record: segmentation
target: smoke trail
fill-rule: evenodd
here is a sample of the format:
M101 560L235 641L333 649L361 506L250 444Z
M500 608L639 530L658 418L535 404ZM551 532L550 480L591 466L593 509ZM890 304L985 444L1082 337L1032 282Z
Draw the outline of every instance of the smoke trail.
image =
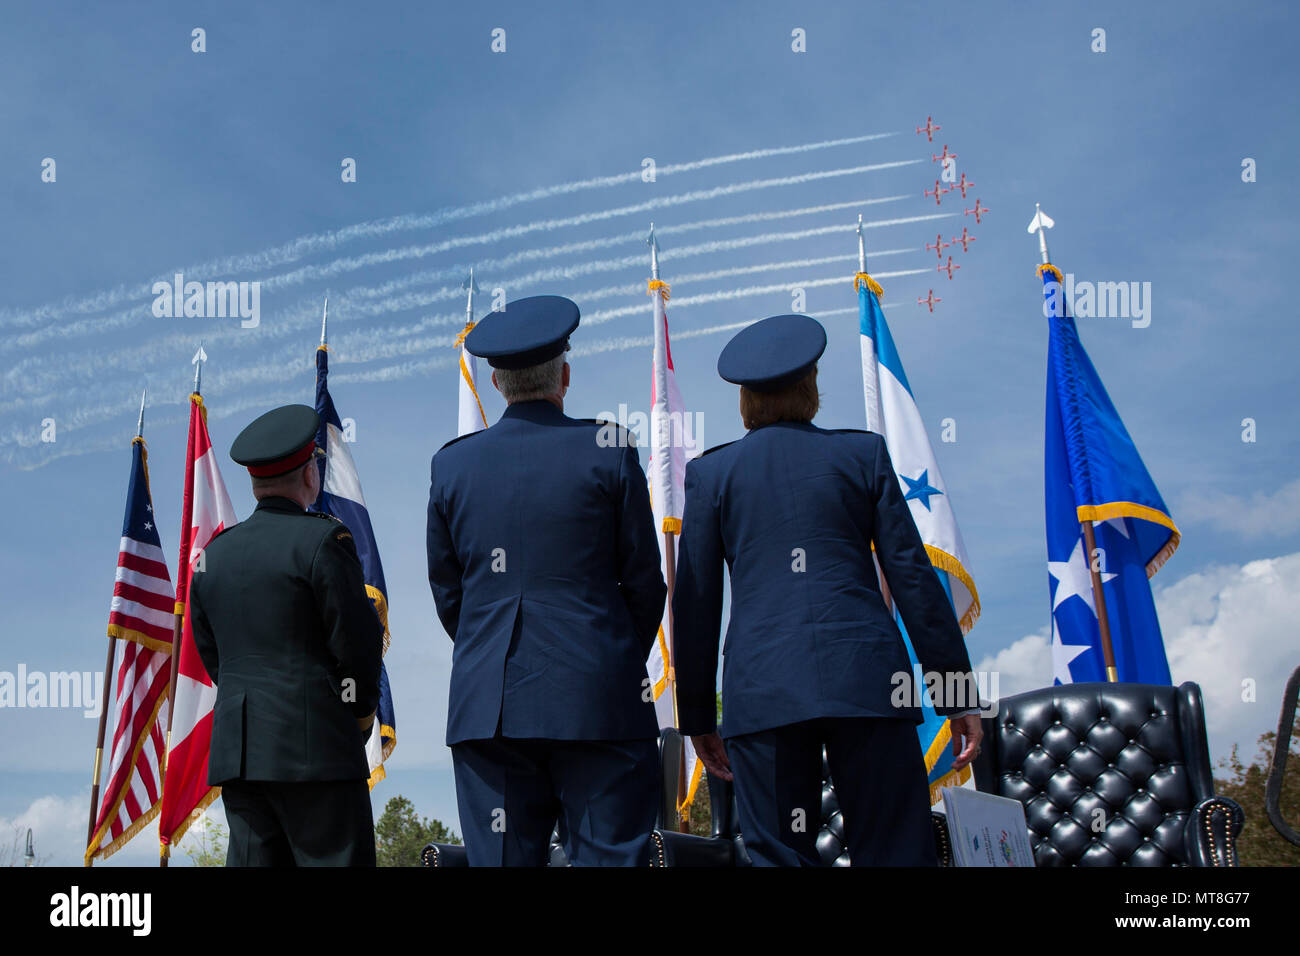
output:
M453 340L449 335L376 343L364 348L360 343L370 338L372 334L360 330L334 343L337 365L358 364L449 347ZM311 362L300 358L295 364L290 357L303 354L296 347L281 352L271 363L237 370L207 373L208 389L227 393L245 385L285 381L286 365L297 364L307 374ZM851 275L747 287L673 298L673 309L787 291L794 285L805 289L852 283ZM83 406L60 417L60 431L72 432L115 418L133 409L136 399L132 390L117 402L99 402ZM451 365L455 357L446 356L355 372L342 372L337 380L343 382L350 380L369 382L401 380L424 371ZM601 324L622 316L645 313L645 303L598 311L583 319L586 325ZM2 444L33 445L39 442L39 427L31 427L25 430L12 429ZM875 273L878 279L929 273L929 268ZM355 356L347 350L354 341L358 343Z
M350 241L375 238L399 231L433 228L447 223L496 212L524 203L641 180L642 170L593 178L545 187L457 207L448 207L429 214L410 214L362 223L323 233L299 237L283 245L255 253L226 257L169 271L134 289L123 284L82 299L47 304L30 311L0 310L0 328L16 325L30 326L62 314L83 314L111 308L126 300L149 298L154 280L171 278L176 272L228 277L246 271L273 267L294 261L314 252L334 249ZM856 144L894 136L895 131L716 156L694 161L656 167L656 176L696 171L714 166Z
M75 368L80 373L147 368L149 363L193 348L194 334L186 332L110 352L95 348L71 355L33 357L13 365L3 378L4 388L29 392L56 387L65 372ZM205 333L205 340L221 346L265 345L267 338L282 338L298 330L316 326L317 304L305 301L290 314L256 330L244 330L232 325ZM847 223L809 229L760 234L679 247L661 252L661 262L781 241L791 241L855 229L857 225ZM393 297L377 302L353 305L348 293L336 298L336 323L399 311L460 297L463 293L455 286L433 292ZM506 269L527 261L595 251L620 242L639 242L645 237L639 232L523 251L478 263L481 270ZM515 287L567 280L602 271L613 271L643 262L643 254L535 271L510 282ZM865 222L863 228L880 228L950 217L956 213L934 213ZM435 326L460 324L463 313L455 312L424 319L407 328L419 330ZM468 267L456 267L428 273L429 277L460 279ZM895 250L872 253L886 256ZM53 365L55 372L40 375Z
M476 236L458 238L431 244L386 250L305 267L260 281L264 292L272 292L314 279L326 278L368 267L432 255L478 241L499 241L521 227L507 227ZM915 164L923 160L906 160L726 185L654 200L626 209L638 211L705 200L742 192L800 184L814 180ZM125 328L152 317L151 310L144 304L111 315L55 325L0 340L0 353L33 346L52 338L64 339ZM403 288L429 278L461 278L470 264L458 264L451 267L393 281L393 289ZM555 248L565 251L585 251L599 247L591 243L612 244L641 241L645 233L639 230L588 242L578 249L572 244ZM758 221L804 214L800 209L771 215L760 213L718 220L719 225ZM668 226L660 230L660 235L670 235L679 230L711 227L686 224L682 226ZM887 197L847 205L864 205L895 201L904 197ZM807 207L808 212L842 207L841 203L822 207ZM478 267L493 267L493 260L477 262Z

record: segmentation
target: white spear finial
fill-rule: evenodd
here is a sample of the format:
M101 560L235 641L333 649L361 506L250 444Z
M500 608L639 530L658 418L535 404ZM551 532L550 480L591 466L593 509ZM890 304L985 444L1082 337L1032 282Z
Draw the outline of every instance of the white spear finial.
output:
M142 391L142 395L138 420L137 433L137 437L143 438L143 427L145 406L147 390L147 385Z
M195 365L195 373L193 390L195 394L200 394L202 364L207 361L208 357L205 352L201 341L199 347L191 362Z
M321 347L327 346L327 328L328 306L328 296L325 296L322 317L321 336L320 343Z
M1041 211L1040 205L1036 203L1036 213L1027 228L1028 233L1032 234L1037 233L1039 242L1039 248L1042 264L1047 265L1051 263L1046 239L1046 229L1054 228L1054 221Z
M651 252L651 265L652 279L657 280L660 278L659 264L658 258L659 248L655 234L654 223L651 222L649 234L646 240Z
M862 214L860 212L858 218L857 231L858 245L859 273L867 273L867 268Z

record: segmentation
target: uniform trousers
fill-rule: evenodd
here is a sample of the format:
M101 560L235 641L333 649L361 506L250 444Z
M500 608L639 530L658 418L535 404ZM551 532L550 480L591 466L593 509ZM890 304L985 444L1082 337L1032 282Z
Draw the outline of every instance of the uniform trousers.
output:
M841 810L850 863L854 866L937 866L937 855L932 829L927 775L914 722L896 718L822 718L726 738L725 745L733 773L740 832L754 866L821 866L816 844L821 819L822 751L825 747L836 796Z
M656 740L580 741L505 738L500 737L456 743L452 749L460 821L470 866L546 866L552 834L557 828L569 862L575 866L639 866L648 863L648 841L656 820L659 784L658 744Z
M222 784L222 797L229 824L229 839L226 865L252 867L277 866L376 866L376 850L369 790L365 779L314 782L266 782L231 780Z

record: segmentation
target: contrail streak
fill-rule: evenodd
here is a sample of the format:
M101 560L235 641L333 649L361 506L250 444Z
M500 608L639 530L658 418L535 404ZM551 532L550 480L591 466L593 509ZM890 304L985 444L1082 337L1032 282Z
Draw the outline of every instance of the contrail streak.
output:
M272 292L311 280L331 277L376 265L381 265L438 254L483 237L466 237L429 244L385 250L336 260L329 263L307 266L260 281L263 292ZM629 209L645 211L658 205L676 205L754 190L801 184L815 180L916 164L924 161L917 159L798 174L791 176L726 185L651 201ZM49 326L30 332L0 339L0 352L30 347L51 338L66 338L128 327L151 317L152 313L144 304L111 315ZM620 242L638 241L645 236L643 230L589 242ZM458 264L433 274L443 277L462 274L468 270L469 264ZM498 241L517 227L508 227L484 235L491 237L488 241ZM893 196L879 201L895 201ZM744 217L731 217L737 221L744 221Z
M50 407L73 376L84 380L109 371L143 373L168 359L177 360L177 349L186 353L193 344L193 336L179 336L157 349L134 348L115 353L81 355L40 373L25 368L23 378L27 391L39 394L0 403L0 414L38 407ZM346 353L350 362L361 363L452 343L451 335L414 340L410 337L427 329L460 324L464 315L455 312L425 318L417 322L347 331L340 338L336 331L333 343L335 351ZM711 281L734 276L809 268L820 265L853 261L853 255L835 256L755 264L681 275L672 280L680 285ZM300 362L304 353L301 343L289 343L273 355L261 354L261 364L229 372L222 383L228 387L276 378ZM572 297L585 307L587 303L614 296L627 297L644 293L644 283L638 282L572 293ZM94 400L115 386L105 386L96 390L80 389L82 401ZM920 249L874 250L873 257L913 253ZM314 317L315 303L309 303L306 308ZM208 347L216 347L213 338L207 338Z
M51 388L70 368L82 375L99 370L142 369L193 347L195 334L188 331L112 351L88 349L76 354L33 357L13 365L3 378L4 387L29 393ZM291 313L252 332L233 325L204 332L204 340L220 347L266 346L267 338L283 338L298 330L314 326L318 320L317 304L305 300ZM662 262L782 241L791 241L856 229L856 224L845 223L811 229L759 234L674 248L661 252ZM347 294L336 296L336 322L349 322L358 318L405 310L461 297L462 291L456 285L432 292L393 297L377 302L354 305ZM476 266L484 275L532 260L598 251L621 242L641 242L645 235L638 231L621 235L517 252L507 256L480 261ZM566 280L603 271L613 271L643 262L644 254L639 254L535 271L507 283L516 288ZM956 213L935 213L865 222L864 228L880 228L950 217ZM462 313L455 312L421 320L405 328L410 331L460 323ZM467 267L455 267L428 273L429 278L460 279ZM41 372L52 367L54 378ZM886 250L872 255L892 254Z
M346 345L369 338L369 333L358 331L349 334L345 340L336 340L337 364L343 366L405 355L415 355L451 346L451 335L372 344L369 349L358 347L359 358L346 351ZM747 287L673 298L672 309L787 291L793 286L808 289L853 282L852 275ZM285 381L288 350L283 350L271 364L209 374L207 391L218 393L244 385ZM340 372L337 381L375 382L400 380L422 372L452 365L455 356L442 356L373 369ZM60 431L73 432L115 418L134 409L137 400L131 391L119 401L85 405L60 417ZM625 315L646 314L646 304L597 311L584 319L586 325L600 324ZM39 443L39 426L24 430L12 429L3 444L32 445ZM928 268L875 273L876 278L883 279L929 273ZM301 359L304 381L308 381L310 361ZM687 334L687 330L676 333L679 337ZM291 354L301 355L295 346ZM583 354L579 345L574 354Z
M255 253L226 257L169 271L134 289L123 284L82 299L47 304L30 311L0 310L0 328L16 324L30 326L49 318L70 313L82 314L111 308L125 301L150 297L153 281L171 278L176 272L201 274L214 277L235 275L241 272L272 267L295 261L314 252L333 249L353 240L375 238L399 231L431 228L451 222L497 212L524 203L641 180L643 171L638 170L616 175L597 177L530 190L462 206L444 208L429 214L410 214L362 223L327 232L299 237L283 245ZM896 131L722 155L689 162L657 166L656 176L696 171L714 166L856 144L895 136Z

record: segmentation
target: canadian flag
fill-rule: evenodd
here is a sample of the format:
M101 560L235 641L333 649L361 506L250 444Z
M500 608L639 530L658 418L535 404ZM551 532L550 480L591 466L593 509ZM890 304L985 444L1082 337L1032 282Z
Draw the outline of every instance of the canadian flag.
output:
M685 409L676 380L669 341L665 303L668 293L667 284L651 279L649 291L653 301L654 341L650 427L650 454L647 466L649 488L656 529L660 531L661 569L668 582L674 578L677 538L680 534L684 499L685 462L699 454L699 438ZM647 662L660 727L676 726L674 676L671 669L672 624L670 595L656 641ZM679 810L683 810L693 802L703 770L689 738L684 741L683 789L679 794Z
M212 728L212 713L218 690L208 676L195 648L189 615L188 590L194 569L202 567L203 548L222 530L238 522L219 470L207 428L206 409L200 394L190 395L191 407L182 516L176 599L176 612L183 614L181 642L174 692L159 830L162 854L166 857L194 820L220 794L220 788L207 786L207 770Z

